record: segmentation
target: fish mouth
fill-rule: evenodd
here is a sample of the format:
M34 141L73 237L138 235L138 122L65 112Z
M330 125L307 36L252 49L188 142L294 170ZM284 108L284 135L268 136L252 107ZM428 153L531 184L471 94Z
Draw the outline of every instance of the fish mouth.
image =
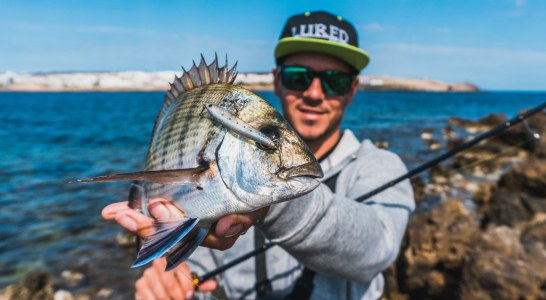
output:
M324 175L322 169L319 163L317 162L310 162L290 169L283 172L282 177L287 178L285 179L296 177L301 177L322 178Z

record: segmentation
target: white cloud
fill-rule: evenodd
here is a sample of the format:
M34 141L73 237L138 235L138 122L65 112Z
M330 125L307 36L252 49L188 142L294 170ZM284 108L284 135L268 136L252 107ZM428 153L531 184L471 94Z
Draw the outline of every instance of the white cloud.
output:
M19 22L8 24L1 24L13 29L27 31L32 33L39 32L65 32L88 33L111 34L125 34L148 35L162 35L166 33L160 31L143 28L124 27L107 25L95 25L89 26L85 25L69 26L59 24L49 23Z
M381 32L386 30L386 27L378 23L369 23L371 24L367 24L363 26L362 25L362 30L366 31L375 32Z
M516 7L520 8L525 6L527 2L526 0L515 0L515 3Z
M479 63L481 59L489 61L494 60L498 62L499 64L507 62L538 63L546 63L546 51L540 51L525 49L511 49L489 48L466 47L435 45L396 43L398 44L385 44L377 45L384 49L390 49L407 55L411 54L422 55L431 55L451 57L462 57L476 60L476 63Z

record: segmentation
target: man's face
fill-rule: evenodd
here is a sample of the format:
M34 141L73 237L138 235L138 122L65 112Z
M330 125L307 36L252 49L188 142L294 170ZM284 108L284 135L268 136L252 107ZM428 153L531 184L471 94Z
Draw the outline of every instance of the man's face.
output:
M349 91L344 95L329 96L323 91L319 77L315 77L307 89L303 91L298 91L287 89L281 82L279 69L274 69L275 87L275 93L281 100L283 112L285 117L304 140L309 141L326 138L337 133L340 129L342 116L347 106L352 100L358 84L358 77L355 78ZM283 62L282 66L303 66L315 71L335 70L349 73L351 71L349 66L342 61L332 56L315 53L302 53L289 56Z

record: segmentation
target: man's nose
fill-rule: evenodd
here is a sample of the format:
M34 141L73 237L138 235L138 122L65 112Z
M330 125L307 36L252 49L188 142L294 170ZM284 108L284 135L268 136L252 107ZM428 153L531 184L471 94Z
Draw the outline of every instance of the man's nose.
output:
M324 92L322 88L320 78L316 77L314 77L311 83L307 89L303 92L303 97L313 100L323 100L324 98Z

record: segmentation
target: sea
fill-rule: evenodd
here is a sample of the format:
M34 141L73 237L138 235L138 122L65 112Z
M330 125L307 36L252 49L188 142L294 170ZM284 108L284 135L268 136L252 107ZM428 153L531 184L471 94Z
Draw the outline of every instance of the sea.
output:
M129 187L127 183L68 184L67 181L105 174L140 170L145 156L155 118L164 98L164 92L0 92L0 289L20 280L33 271L42 270L69 285L72 279L71 292L92 294L101 290L113 299L124 299L133 294L134 281L144 269L130 269L136 249L120 247L115 240L122 230L115 224L101 220L101 209L108 204L125 200ZM390 150L400 155L409 168L413 168L445 151L442 133L450 117L476 120L492 113L499 113L511 117L521 111L538 105L546 101L546 92L487 92L465 93L377 92L359 92L347 111L342 126L353 131L361 139L388 142ZM441 150L431 151L420 136L425 128L432 129L433 135L442 145ZM272 92L256 92L279 109L280 103Z

